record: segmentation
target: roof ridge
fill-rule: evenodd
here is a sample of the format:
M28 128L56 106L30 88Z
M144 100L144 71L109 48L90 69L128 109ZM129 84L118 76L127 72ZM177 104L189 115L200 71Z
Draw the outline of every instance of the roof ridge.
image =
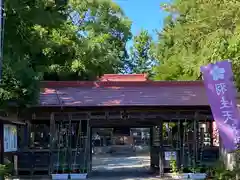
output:
M129 87L138 86L177 86L196 85L203 85L203 82L201 81L155 81L147 80L145 81L41 81L41 86L44 87L96 87L120 86L131 86Z
M146 81L148 80L147 75L148 74L105 74L99 78L98 79L98 80L103 81Z

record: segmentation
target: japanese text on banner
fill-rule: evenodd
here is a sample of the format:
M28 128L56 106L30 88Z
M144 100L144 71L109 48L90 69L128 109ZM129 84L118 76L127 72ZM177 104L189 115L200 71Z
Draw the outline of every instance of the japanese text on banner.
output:
M221 112L223 117L225 118L224 120L224 124L230 124L232 126L234 135L234 143L237 144L240 142L240 135L238 130L237 129L237 124L236 126L235 121L233 113L233 105L232 101L228 101L226 97L225 96L225 92L227 92L227 87L225 83L217 83L219 84L215 84L216 95L220 96L220 102L219 102L221 106L220 107Z

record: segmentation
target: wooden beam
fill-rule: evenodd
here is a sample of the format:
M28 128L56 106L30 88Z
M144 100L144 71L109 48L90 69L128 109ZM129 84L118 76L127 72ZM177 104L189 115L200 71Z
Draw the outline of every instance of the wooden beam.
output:
M18 118L19 117L13 118L0 116L0 121L3 121L3 123L13 124L24 125L27 123L23 122L23 120Z
M63 111L66 112L82 112L101 111L112 111L110 112L117 111L125 110L136 111L145 111L150 112L154 111L161 112L166 112L173 111L171 112L182 111L187 111L191 112L195 111L200 110L203 112L207 112L211 111L209 106L113 106L109 107L103 106L83 107L66 107L46 106L42 107L33 107L28 109L28 110L31 114L33 112L41 114L45 113L58 112L58 113Z
M184 111L174 111L176 112L171 111L167 111L163 112L159 111L152 111L152 112L141 110L143 111L132 111L128 110L130 111L120 111L116 112L106 111L101 112L97 111L83 112L65 112L64 115L67 122L68 120L68 113L72 115L72 121L87 120L89 116L90 120L116 120L123 119L123 115L125 119L134 120L136 119L144 121L146 119L150 120L151 119L157 119L155 120L162 119L166 121L172 120L170 121L177 121L180 119L184 119L182 120L189 119L194 119L194 113L195 111L188 112ZM211 120L213 116L209 113L211 112L207 113L199 112L199 119L202 120ZM44 117L40 115L38 117L37 114L34 118L35 122L37 120L50 120L49 117ZM55 113L55 121L62 120L63 114L61 113Z

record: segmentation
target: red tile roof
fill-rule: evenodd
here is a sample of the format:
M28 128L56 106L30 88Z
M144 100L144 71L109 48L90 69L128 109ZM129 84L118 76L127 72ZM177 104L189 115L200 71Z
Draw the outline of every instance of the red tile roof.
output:
M77 81L73 82L69 81L56 81L54 82L42 82L42 91L40 97L40 105L45 106L117 106L164 106L208 106L208 103L203 84L201 81L99 81L91 82Z
M105 74L98 80L103 81L119 81L117 82L122 81L147 81L147 74L118 74L120 75L116 74Z

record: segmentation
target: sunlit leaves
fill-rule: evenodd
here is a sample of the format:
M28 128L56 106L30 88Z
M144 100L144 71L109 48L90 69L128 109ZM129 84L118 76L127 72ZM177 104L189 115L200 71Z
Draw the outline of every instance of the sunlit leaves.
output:
M77 72L87 77L83 78L92 79L90 78L100 76L104 73L117 73L124 68L123 64L125 59L125 50L126 42L131 38L130 28L131 24L117 4L109 0L104 1L100 0L84 0L78 2L74 1L70 1L72 13L72 22L76 25L83 44L77 53L79 58L77 61L73 61L72 67L74 67L74 72L76 72L76 67L84 67L80 73L79 68ZM86 75L89 74L89 77Z
M238 49L239 41L240 5L239 1L232 0L228 1L222 0L210 0L212 1L204 0L175 0L173 3L168 5L168 11L172 7L172 11L170 10L170 15L163 31L160 32L159 40L157 50L156 52L159 66L155 68L157 74L155 79L183 79L185 80L200 79L200 66L212 62L224 59L232 59L234 64L234 72L236 77L240 75L238 70L240 66L239 56L240 54ZM173 19L172 17L178 12L177 18Z
M142 30L138 35L133 37L133 44L131 48L130 49L130 57L129 62L127 65L127 71L131 73L144 73L148 74L149 78L152 74L152 66L153 66L155 62L153 57L153 53L154 52L150 51L154 49L154 45L152 39L152 38L149 33L145 30Z

